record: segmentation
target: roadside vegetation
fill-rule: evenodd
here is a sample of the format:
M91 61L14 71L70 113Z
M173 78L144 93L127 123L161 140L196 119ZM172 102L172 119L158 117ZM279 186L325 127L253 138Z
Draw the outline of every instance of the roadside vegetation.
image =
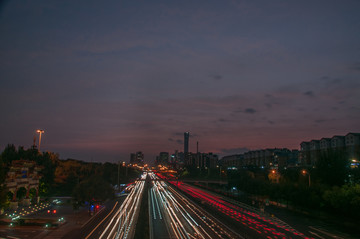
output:
M10 143L3 151L0 155L0 208L6 208L12 198L10 193L8 192L4 183L9 170L13 161L22 159L36 162L36 165L42 166L41 177L39 184L39 196L42 198L57 196L72 196L75 202L74 206L77 207L92 200L103 201L114 196L114 186L119 183L130 183L141 173L134 169L114 163L93 163L72 159L61 160L58 154L50 152L46 152L40 153L35 146L27 150L21 146L17 148ZM21 198L25 196L23 190L19 190L18 193ZM30 196L34 196L34 194L30 192Z
M341 217L345 216L356 221L359 221L360 207L360 168L351 168L346 154L342 152L329 152L320 157L314 168L298 167L285 168L277 171L269 170L252 166L235 169L225 169L221 171L217 168L205 170L193 167L187 167L182 173L182 178L202 179L213 180L228 180L228 187L224 190L234 197L238 197L251 203L254 199L262 206L271 201L283 206L305 212L314 213L326 212Z

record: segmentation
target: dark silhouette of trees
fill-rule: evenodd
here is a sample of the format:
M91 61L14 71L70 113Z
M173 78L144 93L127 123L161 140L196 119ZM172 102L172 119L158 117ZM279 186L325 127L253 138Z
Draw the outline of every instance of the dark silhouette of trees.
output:
M6 186L2 183L4 183L6 177L5 164L3 161L3 158L1 154L0 156L0 208L4 208L6 204L7 200L7 193Z
M81 203L93 201L105 201L105 200L113 197L114 193L113 187L101 177L99 176L95 176L83 181L77 185L74 189L73 194L74 199L79 202Z
M347 178L349 170L349 166L350 162L348 161L347 154L343 151L338 150L334 151L331 150L326 153L322 153L316 164L316 167L314 171L314 175L319 182L331 186L340 186L344 184Z
M359 217L358 216L360 212L360 187L359 183L354 185L344 185L341 187L336 186L334 187L330 190L325 191L323 197L327 207L334 209L338 212L343 214L350 215L355 217Z
M11 163L11 162L15 160L19 160L20 158L20 156L17 151L15 146L12 144L8 144L5 148L1 155L1 156L6 167L8 167Z

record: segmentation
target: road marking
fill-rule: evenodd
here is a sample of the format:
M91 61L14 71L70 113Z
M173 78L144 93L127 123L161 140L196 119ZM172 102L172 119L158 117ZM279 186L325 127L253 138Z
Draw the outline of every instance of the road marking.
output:
M322 237L314 232L310 231L308 232L322 239L324 239L326 238Z
M85 238L86 239L91 236L92 233L98 228L100 224L102 224L103 221L113 212L115 208L118 203L119 202L116 202L113 208L107 216L93 229Z
M149 229L150 232L149 233L149 238L151 239L155 238L153 236L153 230L152 226L153 227L152 223L151 214L151 210L148 210L149 218L149 226L150 224ZM150 200L151 200L149 195L150 195L149 189L148 191L148 205L150 205ZM150 190L151 192L151 189Z
M154 204L153 193L153 188L150 189L151 194L151 198L153 210L153 215L155 221L156 219L156 213Z
M81 227L81 228L85 226L87 224L92 220L97 217L95 216L100 214L99 213L105 209L105 206L103 207L96 213L94 217L92 217L84 223Z
M160 219L162 220L161 212L160 211L159 205L156 194L155 192L154 195L157 207L159 214Z
M326 235L334 238L345 239L341 237L340 237L325 231L319 229L311 226L308 227L310 228Z

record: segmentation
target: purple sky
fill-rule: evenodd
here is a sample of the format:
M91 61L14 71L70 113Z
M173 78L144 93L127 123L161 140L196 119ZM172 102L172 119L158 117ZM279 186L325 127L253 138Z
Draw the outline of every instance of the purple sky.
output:
M317 1L238 1L234 0L202 1L135 1L49 1L8 1L0 7L0 106L2 110L0 121L0 151L9 143L30 147L37 128L45 129L41 150L57 152L61 158L75 158L87 161L128 161L130 153L141 150L149 162L161 151L183 150L183 132L191 131L190 151L196 152L196 140L202 152L214 152L223 155L267 147L286 147L296 150L302 141L360 131L360 1Z

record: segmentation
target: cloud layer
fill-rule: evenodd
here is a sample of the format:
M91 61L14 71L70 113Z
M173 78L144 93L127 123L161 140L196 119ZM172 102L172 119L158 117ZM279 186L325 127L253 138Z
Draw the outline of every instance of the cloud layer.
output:
M0 23L1 34L0 41L0 89L2 114L1 121L0 150L8 143L27 146L31 145L36 128L45 128L43 147L47 150L59 152L60 156L99 161L127 160L131 152L142 150L151 162L159 151L183 150L183 132L191 131L190 150L196 151L196 141L200 141L200 150L223 154L245 149L255 149L267 147L281 147L298 148L300 141L360 131L360 94L359 46L360 38L359 1L348 1L346 5L335 1L326 1L326 9L322 3L285 3L281 1L255 3L248 1L219 1L169 3L162 1L110 2L104 5L91 1L73 3L37 2L26 1L21 3L9 2L2 9Z

